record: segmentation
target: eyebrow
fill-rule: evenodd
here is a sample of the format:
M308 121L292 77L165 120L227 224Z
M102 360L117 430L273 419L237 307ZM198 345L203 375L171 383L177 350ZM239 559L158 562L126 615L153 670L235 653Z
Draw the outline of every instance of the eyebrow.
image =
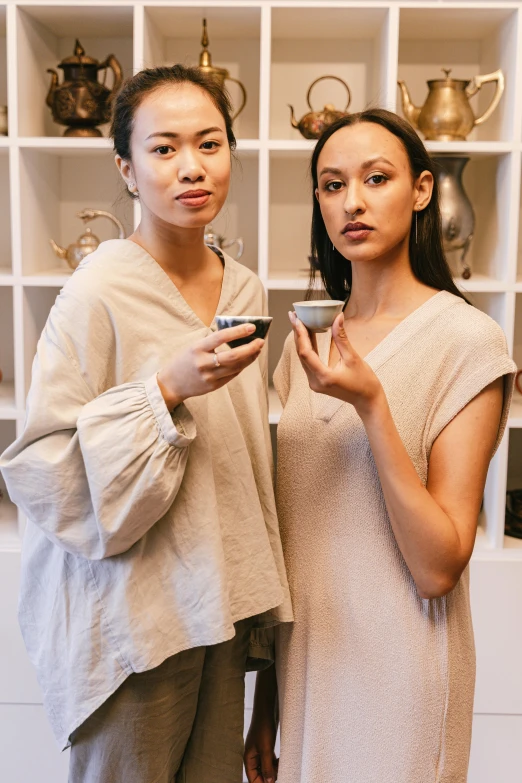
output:
M180 134L168 131L156 132L149 135L146 139L147 140L158 137L170 138L175 139L179 138ZM219 127L215 126L198 131L195 135L197 137L202 137L208 134L217 132L224 133L223 129Z
M384 163L394 168L396 168L392 162L382 156L378 156L365 161L361 166L362 170L367 170L377 163L380 162ZM336 176L342 176L343 172L339 169L334 167L324 167L321 171L319 176L321 177L325 174L332 174Z

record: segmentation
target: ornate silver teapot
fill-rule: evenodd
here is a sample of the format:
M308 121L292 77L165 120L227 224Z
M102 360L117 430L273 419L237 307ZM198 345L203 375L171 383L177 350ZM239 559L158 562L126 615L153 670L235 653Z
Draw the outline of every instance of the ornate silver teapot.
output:
M99 238L93 234L91 229L87 227L84 233L80 236L76 242L71 244L66 248L61 247L52 239L49 240L52 248L58 257L65 260L71 269L75 270L83 259L88 255L96 250L100 243ZM97 217L105 217L109 219L117 226L119 233L118 239L125 239L125 231L123 225L116 217L107 211L87 208L77 213L77 217L81 219L86 223Z
M428 81L429 93L425 103L421 108L412 103L408 89L403 80L397 81L401 91L403 111L405 116L415 129L420 130L426 139L443 141L464 140L474 127L483 123L490 117L498 105L504 90L505 81L503 73L500 69L492 73L467 80L454 79L450 77L451 69L442 69L447 78ZM496 90L488 109L480 116L475 118L468 100L481 89L482 85L489 82L496 82Z
M306 100L311 112L304 115L299 122L296 121L293 106L289 105L291 112L291 124L295 128L307 139L317 139L329 125L346 114L351 101L351 95L349 87L340 77L329 75L325 75L315 80L308 88ZM329 79L335 80L341 83L346 88L348 99L344 110L338 110L331 104L326 104L322 111L314 111L310 102L310 96L313 88L318 82Z
M213 229L212 225L207 225L204 237L205 244L216 247L222 250L227 249L235 244L237 245L237 249L235 257L236 261L240 259L244 250L244 243L242 238L240 237L228 240L225 237L215 233Z

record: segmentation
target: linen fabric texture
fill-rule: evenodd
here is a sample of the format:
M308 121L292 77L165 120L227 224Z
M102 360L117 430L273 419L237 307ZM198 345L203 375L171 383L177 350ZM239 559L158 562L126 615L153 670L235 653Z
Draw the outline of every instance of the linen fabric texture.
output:
M236 623L236 634L233 639L208 647L191 648L169 658L154 669L129 676L122 684L73 734L70 754L69 783L183 783L242 783L244 745L243 741L245 669L253 618Z
M277 501L283 546L295 616L294 625L275 628L281 722L281 752L278 783L333 781L413 783L465 783L467 775L475 677L475 655L469 596L468 568L453 591L444 597L430 600L420 598L393 534L375 464L363 424L351 404L311 391L290 335L275 375L275 384L284 408L278 430ZM506 426L515 368L508 355L503 331L491 318L446 291L439 292L406 318L364 358L383 385L395 424L421 481L426 485L431 448L440 432L480 391L500 376L504 376L504 404L497 447ZM318 335L318 350L325 364L329 360L331 332Z
M260 629L292 618L273 493L272 456L268 421L267 352L227 385L209 394L187 400L170 415L157 383L156 373L174 354L210 334L216 327L207 327L193 312L165 272L147 252L130 240L109 240L81 263L56 300L38 345L23 434L0 458L0 464L10 496L29 519L23 544L19 623L30 658L36 668L46 710L60 747L67 746L70 735L131 673L149 671L182 650L217 644L234 637L234 622L257 615ZM267 314L266 296L260 280L245 267L223 254L224 276L217 314Z

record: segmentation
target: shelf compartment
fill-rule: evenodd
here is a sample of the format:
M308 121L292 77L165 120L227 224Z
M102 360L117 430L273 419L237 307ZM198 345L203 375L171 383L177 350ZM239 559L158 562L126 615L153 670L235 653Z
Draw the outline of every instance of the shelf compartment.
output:
M522 489L522 429L519 428L509 429L509 444L507 474L507 490ZM512 536L504 536L504 545L511 549L522 549L522 540Z
M11 419L15 418L16 409L15 404L14 381L14 347L13 290L9 287L0 287L0 333L2 337L0 341L0 368L4 377L0 385L0 419L6 418Z
M424 105L428 92L426 81L445 77L440 68L451 68L452 78L469 80L478 75L489 73L502 68L505 78L505 90L499 105L489 120L481 126L475 127L469 136L468 140L487 140L510 141L514 138L515 106L517 102L516 89L516 75L518 22L517 10L513 8L474 8L471 14L469 8L401 8L400 15L398 76L406 82L414 104L420 106ZM493 98L495 85L486 85L470 101L474 113L477 117L484 112ZM397 111L402 114L402 100L397 89Z
M50 312L61 289L48 287L36 288L29 287L24 289L23 304L24 334L24 359L25 397L30 389L33 360L36 353L37 344L45 325Z
M307 280L309 267L308 258L310 251L310 231L312 211L312 186L308 171L309 161L308 156L271 154L269 174L269 279L277 278L290 280L297 279Z
M509 220L512 209L511 191L513 156L509 154L482 154L466 153L471 158L464 168L463 185L475 211L475 232L466 259L472 270L471 279L461 282L469 292L475 288L475 281L496 281L502 289L506 284L509 272L510 244ZM446 254L453 273L459 276L461 271L460 258L461 253L459 251ZM484 182L488 182L488 188L484 187Z
M12 275L11 231L10 179L9 170L9 151L4 148L0 148L0 275Z
M79 39L87 54L102 61L111 53L115 55L122 67L124 76L133 74L133 6L118 6L90 5L89 4L47 6L25 5L17 8L17 62L19 117L19 136L62 136L66 128L53 122L50 108L45 103L51 76L46 72L48 68L56 69L63 58L73 54L75 39ZM106 86L111 87L112 75L108 74ZM99 127L103 134L107 136L107 125Z
M2 474L0 472L0 487L3 497L0 498L0 550L5 551L20 549L20 542L18 522L18 512L16 507L10 500ZM0 454L16 439L16 423L13 421L6 421L0 420Z
M272 13L270 135L272 139L303 140L300 132L291 126L289 104L293 105L297 121L310 110L305 102L309 85L320 76L332 75L342 78L349 86L352 96L349 110L355 112L360 111L368 105L386 105L388 97L386 91L388 36L388 13L386 8L339 7L297 8L273 7ZM311 102L315 110L321 110L327 102L342 110L346 104L346 89L336 81L323 81L315 87L311 96Z
M108 151L103 154L99 151L92 153L63 154L58 150L22 149L20 153L20 176L22 235L22 268L24 276L45 275L50 276L58 274L64 277L72 273L65 261L56 256L48 242L51 238L61 246L66 247L77 240L84 231L84 223L75 215L80 209L88 207L110 211L122 221L128 235L133 230L133 201L127 196L123 181L115 167L112 154ZM108 220L96 219L88 224L100 241L117 236L116 228Z
M179 63L187 65L198 65L201 50L202 20L206 17L209 37L209 48L214 66L226 68L232 77L242 82L247 92L247 101L244 109L234 122L234 131L237 138L258 139L259 135L260 32L260 7L229 7L216 5L208 6L192 3L184 7L146 6L144 16L144 40L143 67L154 67ZM226 86L230 93L233 106L239 107L241 99L240 89L234 82L227 82Z

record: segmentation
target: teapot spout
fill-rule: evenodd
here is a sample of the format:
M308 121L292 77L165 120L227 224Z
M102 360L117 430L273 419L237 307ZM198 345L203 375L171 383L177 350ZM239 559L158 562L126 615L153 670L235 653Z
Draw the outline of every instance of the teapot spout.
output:
M56 89L58 85L58 76L57 72L53 69L47 69L47 72L52 74L51 84L50 85L49 90L46 97L46 104L52 108L53 104L54 96Z
M66 259L67 252L65 248L61 247L55 243L53 239L50 239L50 244L53 250L58 257L62 259Z
M294 129L299 129L299 123L296 121L293 107L289 103L288 105L291 111L291 121L292 127L296 128Z
M417 107L412 103L408 88L403 80L398 80L398 85L401 91L402 104L404 115L414 128L418 129L418 119L421 111L421 107Z

